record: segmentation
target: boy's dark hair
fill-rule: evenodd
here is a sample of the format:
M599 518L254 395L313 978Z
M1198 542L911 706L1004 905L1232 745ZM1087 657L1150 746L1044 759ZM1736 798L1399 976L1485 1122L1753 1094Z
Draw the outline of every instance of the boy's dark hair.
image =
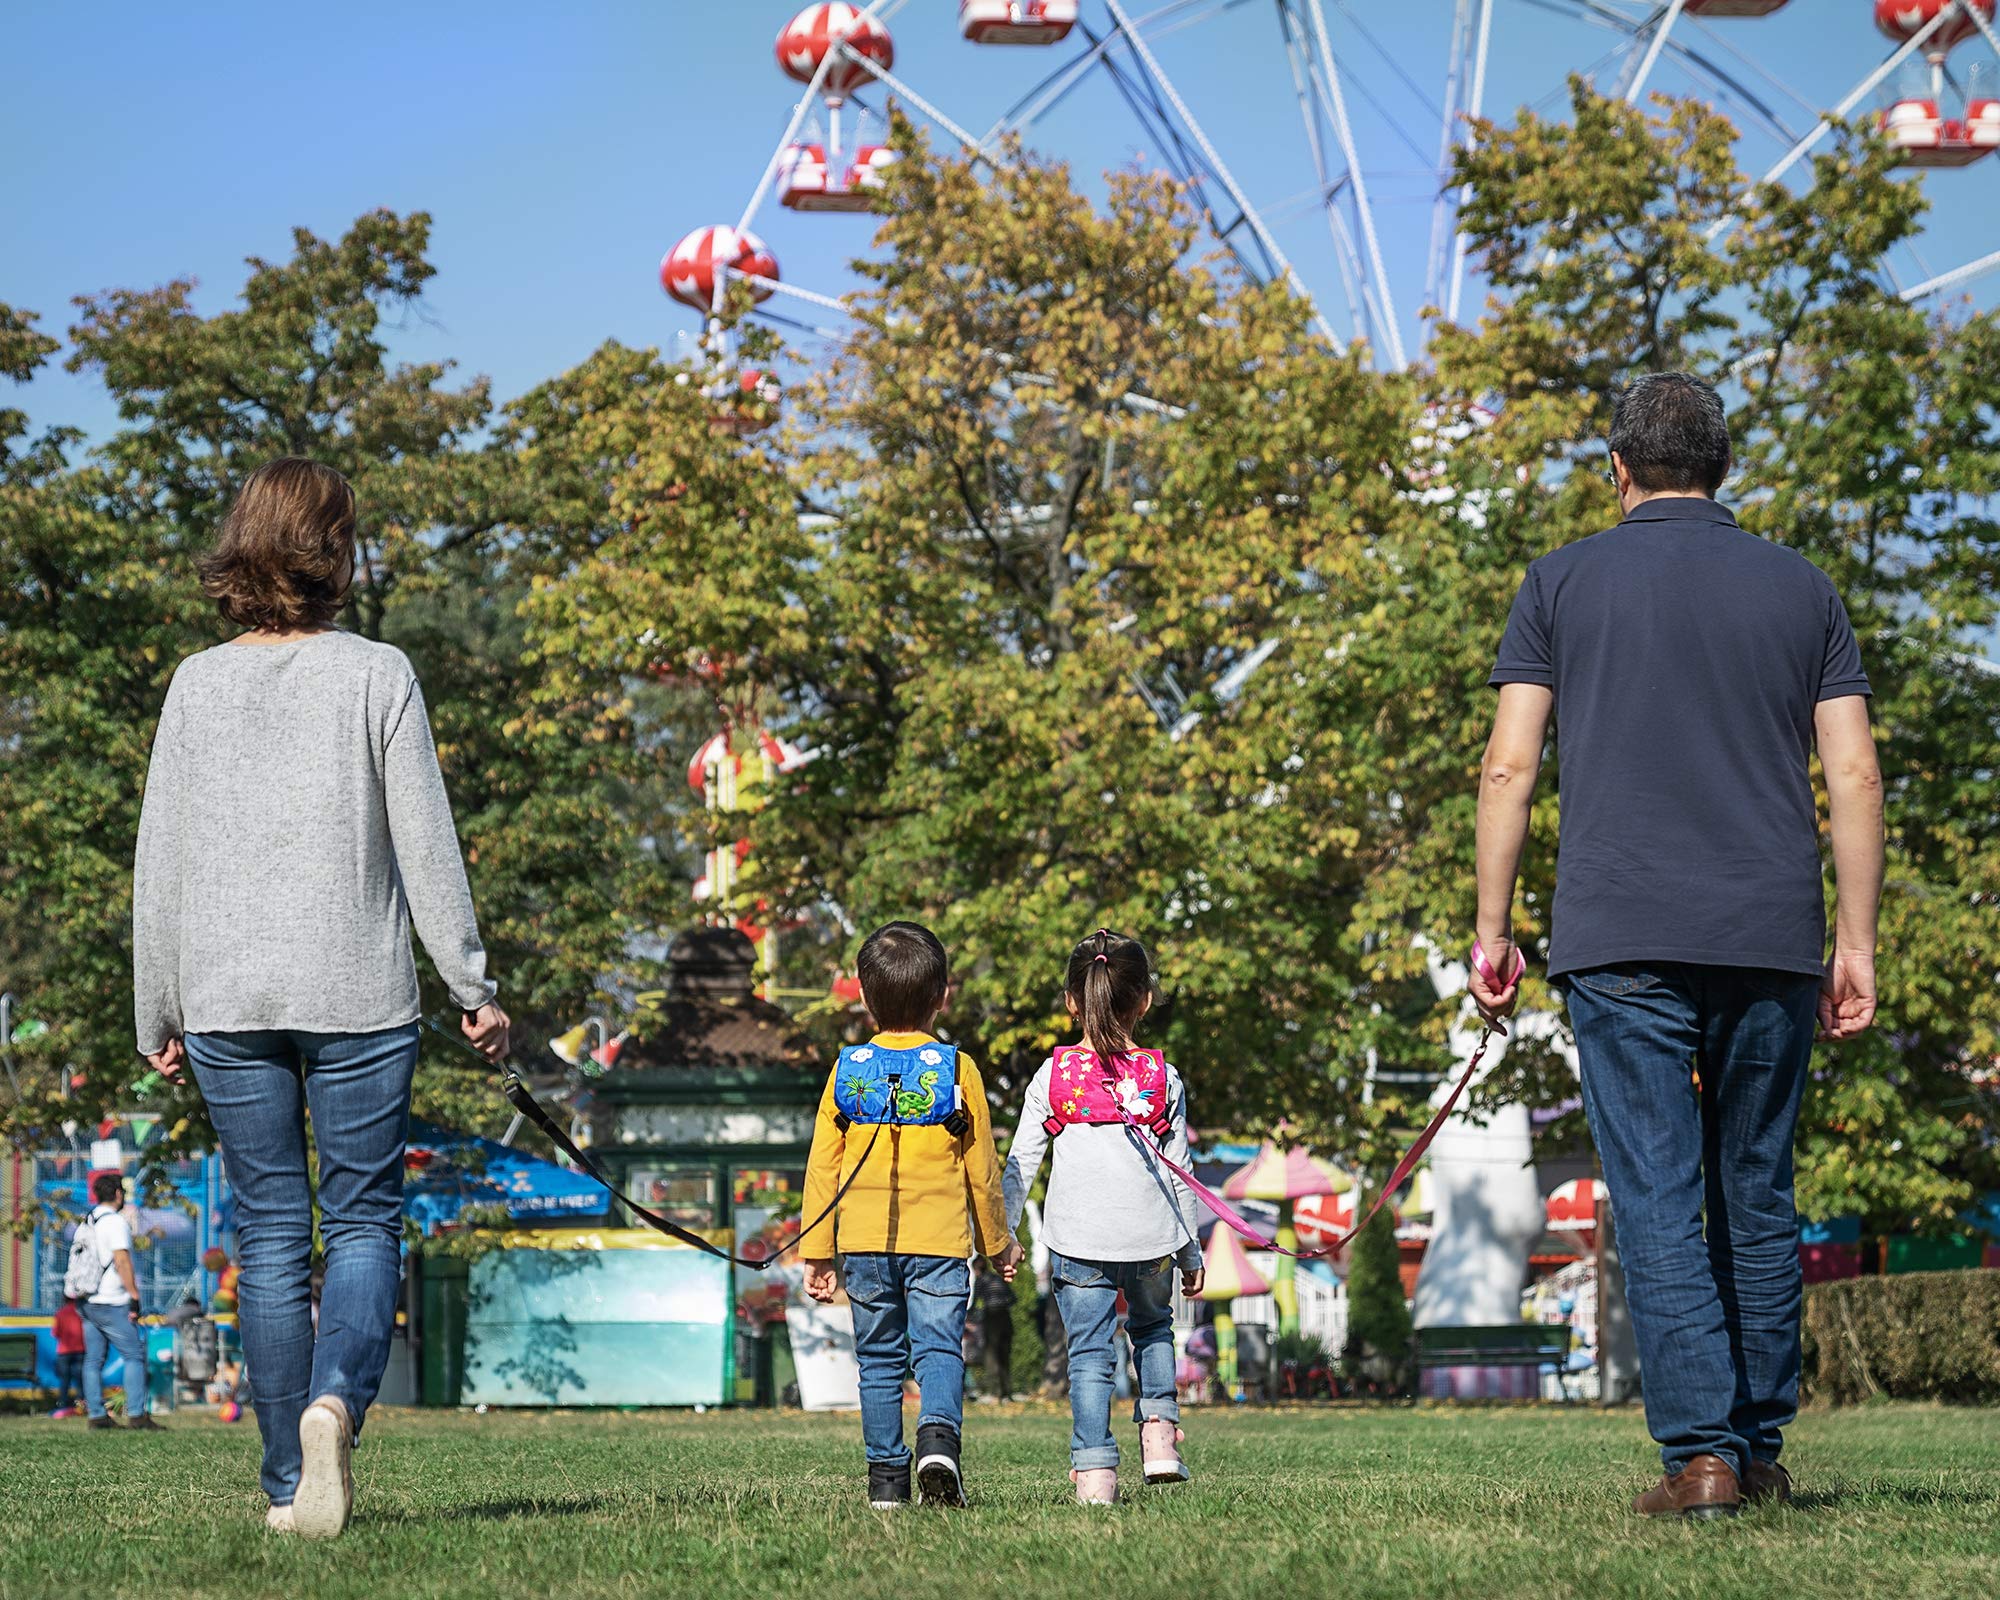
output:
M106 1204L123 1197L124 1188L122 1176L112 1173L101 1173L92 1181L91 1192L95 1201Z
M948 956L940 940L929 929L910 921L894 921L874 930L862 944L857 959L857 973L865 1003L878 1028L885 1032L912 1031L927 1027L944 1003L949 979Z
M1683 371L1641 375L1616 398L1608 443L1641 491L1696 491L1713 497L1732 465L1730 435L1723 403L1713 386Z
M1085 1045L1107 1066L1134 1048L1132 1033L1152 993L1152 973L1146 948L1139 941L1102 928L1076 945L1066 967L1065 992L1078 1008Z

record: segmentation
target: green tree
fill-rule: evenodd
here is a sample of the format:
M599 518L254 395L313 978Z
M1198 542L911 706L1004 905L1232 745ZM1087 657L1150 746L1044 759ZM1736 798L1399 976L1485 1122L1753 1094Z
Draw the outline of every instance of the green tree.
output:
M1349 1248L1347 1348L1343 1360L1349 1376L1364 1376L1398 1393L1405 1385L1411 1361L1413 1325L1400 1274L1400 1253L1391 1212L1386 1207L1368 1222Z

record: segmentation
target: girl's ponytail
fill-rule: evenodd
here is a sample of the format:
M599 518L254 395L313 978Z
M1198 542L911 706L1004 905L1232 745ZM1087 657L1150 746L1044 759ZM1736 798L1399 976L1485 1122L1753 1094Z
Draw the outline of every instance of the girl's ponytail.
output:
M1132 1033L1153 991L1150 964L1142 943L1102 929L1076 946L1068 962L1064 988L1080 1019L1084 1042L1106 1067L1134 1049Z

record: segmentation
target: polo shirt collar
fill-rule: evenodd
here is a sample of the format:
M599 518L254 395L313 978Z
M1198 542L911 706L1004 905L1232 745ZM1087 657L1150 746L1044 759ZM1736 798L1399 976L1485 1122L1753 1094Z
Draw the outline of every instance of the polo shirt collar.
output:
M1668 496L1647 500L1625 514L1621 522L1693 521L1734 526L1737 521L1730 509L1714 499L1704 497Z

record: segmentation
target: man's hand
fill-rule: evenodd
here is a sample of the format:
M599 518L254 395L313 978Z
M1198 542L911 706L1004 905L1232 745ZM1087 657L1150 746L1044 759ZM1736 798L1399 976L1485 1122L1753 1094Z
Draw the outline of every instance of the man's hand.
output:
M489 1001L475 1012L462 1016L462 1030L475 1049L491 1063L497 1064L505 1059L509 1052L510 1018L495 1002Z
M989 1263L1008 1284L1013 1282L1025 1253L1018 1239L1010 1239L1006 1248L997 1255L988 1258Z
M811 1260L803 1263L804 1271L804 1288L809 1298L821 1304L831 1303L837 1291L838 1280L834 1262L830 1260Z
M1819 1038L1837 1042L1858 1036L1872 1025L1877 1007L1873 952L1836 949L1826 968L1817 1005Z
M1182 1293L1185 1298L1192 1299L1199 1297L1205 1284L1205 1266L1191 1270L1181 1269L1181 1283Z
M1505 981L1517 962L1517 947L1509 936L1481 934L1478 942L1494 975L1503 981L1504 986L1498 986L1481 972L1477 964L1469 962L1469 989L1481 1017L1489 1027L1504 1031L1503 1022L1514 1010L1520 995L1520 978Z
M179 1082L185 1055L181 1038L175 1037L168 1040L161 1050L144 1056L151 1069L170 1082Z

